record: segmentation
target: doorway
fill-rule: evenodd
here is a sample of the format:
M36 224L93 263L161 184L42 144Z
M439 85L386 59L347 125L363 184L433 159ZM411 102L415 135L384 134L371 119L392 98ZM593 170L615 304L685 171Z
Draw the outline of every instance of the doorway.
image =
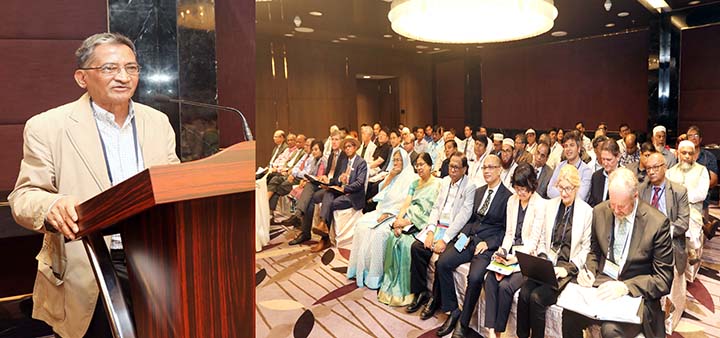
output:
M397 77L377 75L357 75L356 83L357 93L356 95L358 126L364 124L372 124L379 121L384 126L395 128L402 123L399 100L399 81Z

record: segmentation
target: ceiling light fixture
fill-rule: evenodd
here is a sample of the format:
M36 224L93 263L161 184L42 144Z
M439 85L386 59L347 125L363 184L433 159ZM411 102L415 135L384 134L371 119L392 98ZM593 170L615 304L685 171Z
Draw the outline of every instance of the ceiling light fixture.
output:
M666 1L664 0L643 0L646 2L653 8L657 10L659 12L665 9L669 9L670 7Z
M695 0L693 1L688 2L688 5L696 5L700 3L701 3L701 1Z
M533 37L551 30L559 13L552 0L393 0L388 16L393 30L397 33L412 39L429 42L450 43L476 43L510 41Z
M312 11L307 14L309 14L313 16L317 16L318 17L323 15L323 13L318 11Z
M610 28L614 27L616 25L613 23L609 23L605 25L605 27Z
M390 38L394 37L390 34L386 34L382 36L385 38Z
M609 12L610 11L612 7L612 3L611 0L606 0L604 4L604 6L605 10Z
M341 38L337 38L342 41L346 41L349 39L345 37L339 37Z
M340 41L336 39L335 39L330 42L334 43L339 43Z
M295 16L293 20L293 22L296 27L300 27L302 23L302 21L300 17L299 16Z
M351 34L346 36L349 38L355 38L358 36Z
M310 33L314 32L314 29L309 27L296 27L294 30L298 32L305 33Z
M626 17L630 15L630 13L628 12L620 12L616 15L619 17Z
M292 33L287 33L285 34L284 35L284 36L289 37L294 37L294 34Z
M563 31L556 31L551 33L551 35L554 37L562 37L567 35L567 32Z

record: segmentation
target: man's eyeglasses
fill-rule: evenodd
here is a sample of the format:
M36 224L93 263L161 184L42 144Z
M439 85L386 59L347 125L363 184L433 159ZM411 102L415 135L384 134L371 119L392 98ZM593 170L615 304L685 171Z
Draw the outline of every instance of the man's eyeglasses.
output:
M105 75L115 75L119 74L120 70L124 68L128 75L134 76L139 74L141 68L139 64L133 63L127 64L123 66L113 63L107 63L97 67L88 67L78 68L81 70L100 70L101 73Z
M483 170L492 170L500 168L502 166L496 165L485 165L480 168Z
M448 168L449 166L449 170L459 170L463 167L454 165L449 165Z
M646 171L649 172L653 172L657 171L661 168L665 166L664 162L663 164L656 165L654 166L650 166L646 167Z

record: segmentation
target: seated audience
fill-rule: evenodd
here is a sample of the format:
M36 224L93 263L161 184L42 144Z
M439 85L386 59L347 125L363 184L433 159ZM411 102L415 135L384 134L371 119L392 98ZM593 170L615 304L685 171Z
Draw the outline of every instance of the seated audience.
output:
M377 147L375 143L372 141L373 133L372 128L368 125L363 125L360 129L360 136L361 144L360 148L358 152L363 159L370 165L371 165L374 160L373 156Z
M383 273L383 263L386 241L391 232L389 226L398 214L406 198L410 185L417 177L414 172L408 156L403 148L393 150L393 166L390 170L388 176L380 183L380 191L372 199L378 203L375 210L364 214L359 220L355 227L347 275L350 279L355 278L358 287L366 286L371 289L378 289L381 285Z
M681 184L666 180L665 176L667 169L664 154L657 152L651 154L647 160L648 181L639 186L639 198L660 211L669 219L674 259L673 280L669 294L662 305L667 315L665 321L666 332L672 332L678 323L685 308L686 296L686 282L684 272L686 268L688 259L686 248L686 239L685 235L689 227L689 207L687 191Z
M554 170L557 166L563 159L563 151L564 153L563 145L564 131L561 129L557 129L556 137L555 135L554 139L551 135L552 145L551 143L550 153L548 157L547 165Z
M472 148L475 154L473 160L469 160L469 165L468 176L473 183L477 186L481 186L487 184L484 180L482 172L482 168L484 160L492 151L492 147L488 147L488 139L482 135L478 134L475 139L475 146Z
M560 170L564 166L568 164L572 165L578 170L580 177L580 185L576 193L581 200L587 201L590 189L592 173L591 169L580 158L580 150L582 146L579 132L573 130L564 134L562 143L563 145L563 153L567 159L559 163L555 168L551 179L548 186L548 197L551 198L559 197L560 193L556 187Z
M493 136L493 151L492 153L499 157L501 156L502 148L502 143L504 139L504 135L500 133L494 133Z
M657 152L660 152L665 158L666 167L670 168L677 163L677 159L675 155L670 151L670 147L666 145L666 129L663 125L658 125L653 128L652 133L652 142Z
M276 130L273 135L273 142L277 145L273 149L270 161L268 163L268 169L270 168L277 158L279 156L284 152L288 145L285 141L285 132L282 130Z
M474 144L475 146L475 138L473 138L473 129L468 125L464 125L463 131L464 139L458 145L458 149L465 154L466 158L470 161L475 159Z
M526 150L529 154L534 154L536 148L538 143L536 141L536 133L534 129L527 129L525 133L525 137L527 141Z
M333 133L338 132L341 139L345 138L344 137L341 133L340 135L340 130L337 125L331 125L329 131L330 129L330 135L326 140L324 146L324 150L323 154L326 158L329 155L332 143L332 137Z
M578 270L584 266L586 257L590 247L590 237L592 218L592 209L578 194L581 184L579 172L572 164L559 167L558 177L555 183L555 188L560 192L560 196L549 200L546 204L542 231L536 233L540 237L531 239L530 244L526 249L530 252L536 252L540 256L546 256L554 265L559 287L556 291L552 286L528 279L523 284L518 298L517 311L517 325L516 334L521 338L545 336L546 313L548 307L555 304L560 293L569 282L578 275Z
M307 208L312 199L313 194L320 188L312 184L307 184L308 180L304 179L305 174L316 176L320 176L325 172L327 159L322 156L323 143L318 140L314 140L311 144L311 156L307 156L299 163L300 167L296 166L293 170L293 182L299 179L299 186L302 190L297 200L295 212L290 218L288 222L294 225L301 230L300 234L294 239L289 242L290 245L295 245L303 243L311 239L311 234L310 223L304 219L304 214L307 210ZM296 167L299 170L295 171Z
M423 152L427 152L428 141L425 139L425 135L424 130L423 128L418 126L419 127L415 127L415 131L414 134L415 136L414 151L419 154Z
M436 126L432 132L431 136L432 136L427 148L430 155L434 164L433 171L439 171L440 166L445 158L444 151L444 146L445 140L442 138L445 132L444 128L440 126Z
M589 157L594 158L593 148L591 139L586 136L585 133L586 130L584 126L583 122L577 122L575 127L577 132L580 134L581 138L581 144L580 142L581 147Z
M702 141L702 132L698 126L693 125L688 128L687 134L688 140L692 142L695 146L696 162L703 166L708 170L709 178L709 184L708 189L712 189L717 185L718 179L718 165L716 157L709 151L701 147ZM707 215L707 211L709 203L709 193L703 203L704 215Z
M624 154L626 151L626 147L625 138L627 135L631 133L631 129L627 123L621 123L619 126L619 140L617 140L618 146L619 144L621 154Z
M280 196L281 197L287 195L292 190L297 176L292 174L295 170L297 166L301 164L303 160L311 156L310 153L311 140L306 140L304 135L299 134L294 142L298 143L298 152L286 162L285 167L278 172L272 173L268 175L268 181L267 186L270 210L275 210Z
M536 192L542 197L548 199L547 192L548 185L554 171L546 164L549 154L549 145L544 142L540 142L536 148L535 154L533 154L533 168L536 174L537 184Z
M441 178L447 177L449 168L448 169L449 163L450 155L458 151L457 145L454 140L450 139L445 142L444 147L445 154L445 158L442 162L439 171L435 172L435 175Z
M636 142L636 134L631 132L626 135L624 145L625 143L625 152L621 153L620 164L621 166L625 167L631 163L639 162L640 156L640 150Z
M540 232L543 225L545 208L545 200L535 192L537 185L536 172L530 164L520 164L513 174L512 183L516 193L508 199L506 210L507 213L505 235L500 247L492 259L502 264L507 265L517 264L517 258L513 255L516 250L532 254L524 249L525 245L530 246L532 232ZM497 338L505 331L515 292L519 289L523 282L523 275L519 272L515 272L507 276L498 273L488 272L485 278L485 317L484 326L493 330ZM541 147L548 149L547 144L539 144L536 151ZM536 234L536 239L540 236Z
M502 169L500 175L501 182L509 189L511 193L514 193L513 189L511 186L511 179L514 171L518 164L517 163L514 158L514 148L515 144L512 139L507 138L503 140L501 149L501 161Z
M470 218L473 213L473 200L476 188L466 176L467 166L467 160L462 153L451 154L449 175L441 180L441 187L430 214L427 224L422 232L417 235L418 240L411 245L411 293L416 295L415 300L407 307L406 312L412 313L418 310L427 303L421 314L421 319L427 319L432 317L440 302L439 287L435 287L439 282L439 278L435 278L433 291L439 293L433 295L427 290L427 271L431 256L435 253L439 254L445 251L447 247Z
M411 184L404 203L392 224L392 235L387 239L386 248L384 254L384 277L378 295L379 301L392 306L406 306L419 296L411 292L410 288L411 270L411 245L417 241L415 235L427 225L432 210L440 189L441 180L431 175L432 161L428 153L420 153L415 164L416 171L419 177Z
M595 156L587 165L592 169L593 173L603 168L600 158L600 154L601 150L600 147L604 142L608 140L608 138L604 136L599 136L592 139L593 148L593 152ZM618 157L619 159L619 154Z
M469 332L470 321L479 299L487 267L493 254L501 244L505 232L506 210L507 201L512 194L500 180L500 160L495 156L489 156L485 159L483 171L487 184L475 191L471 218L462 228L459 234L447 244L451 247L441 252L436 264L435 282L433 289L435 300L440 300L440 308L449 315L447 319L437 332L437 336L443 336L455 330L453 337L465 337ZM453 273L458 266L469 262L470 266L462 311L459 309ZM467 239L462 249L457 249L456 242L462 239ZM431 314L436 311L428 305L424 314ZM453 234L448 229L446 236Z
M649 142L644 142L640 147L640 153L641 155L639 161L631 163L626 166L625 167L631 171L637 178L639 183L645 182L647 176L646 167L646 161L649 156L656 151L654 146Z
M619 167L619 161L620 157L619 148L616 142L611 139L607 140L600 145L600 148L599 156L597 158L601 164L602 168L594 172L591 179L591 185L590 194L588 200L588 204L593 207L598 204L608 199L608 177L613 171Z
M696 147L690 140L681 142L678 151L678 163L667 171L666 178L670 181L683 185L687 190L688 201L690 206L689 224L689 228L686 233L687 243L689 247L688 254L689 263L687 269L687 278L690 282L694 281L695 275L699 269L703 238L702 226L703 224L703 203L708 193L709 179L708 169L696 162L695 155Z
M577 281L581 287L598 287L598 295L601 299L612 300L627 295L634 297L642 297L641 310L642 324L637 324L595 320L568 310L563 311L563 337L583 337L582 330L590 324L600 324L602 337L635 337L641 332L646 337L665 337L664 315L660 303L660 298L669 292L673 274L673 258L669 220L660 212L643 201L639 200L637 182L633 174L625 168L620 168L611 173L609 191L610 199L593 208L591 247L586 263L587 271L583 270L578 274Z
M314 229L314 232L321 236L321 241L310 250L313 252L319 252L329 247L329 228L333 222L334 211L351 208L358 210L363 209L365 198L365 184L367 177L367 163L355 153L359 145L359 140L352 138L345 138L342 144L342 148L346 159L343 163L339 165L336 172L341 174L334 176L332 180L325 178L326 182L333 186L338 187L337 189L324 186L322 187L326 192L323 197L320 212L320 221Z

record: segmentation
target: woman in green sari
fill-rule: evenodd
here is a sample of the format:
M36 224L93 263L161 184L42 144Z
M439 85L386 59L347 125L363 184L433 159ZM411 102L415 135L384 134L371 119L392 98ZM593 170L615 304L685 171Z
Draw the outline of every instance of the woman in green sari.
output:
M410 304L415 296L410 293L410 249L415 239L414 235L421 230L426 224L434 202L439 192L441 180L431 175L432 167L432 161L429 153L420 153L416 161L415 167L420 178L411 184L408 195L398 216L392 225L393 235L388 238L386 245L384 263L384 278L378 296L380 302L393 306L404 306Z

